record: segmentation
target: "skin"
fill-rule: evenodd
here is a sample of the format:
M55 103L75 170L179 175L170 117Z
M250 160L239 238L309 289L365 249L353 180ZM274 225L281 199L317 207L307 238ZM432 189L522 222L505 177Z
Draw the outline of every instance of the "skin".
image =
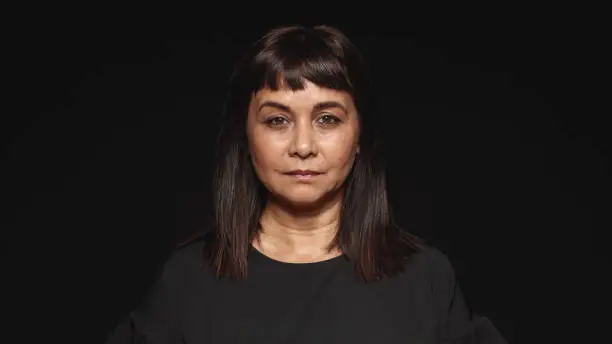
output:
M251 158L256 174L270 193L261 218L262 231L253 243L254 247L271 258L285 262L302 263L326 260L342 254L338 249L328 252L325 248L334 237L337 231L343 191L343 184L351 170L356 155L359 151L359 122L354 102L349 93L320 87L307 81L304 89L295 91L285 88L275 91L265 88L253 95L248 111L247 130ZM297 169L318 171L322 173L308 180L285 174Z

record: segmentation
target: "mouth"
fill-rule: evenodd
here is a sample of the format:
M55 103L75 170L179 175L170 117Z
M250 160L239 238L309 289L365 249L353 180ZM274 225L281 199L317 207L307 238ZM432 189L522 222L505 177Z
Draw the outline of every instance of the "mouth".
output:
M293 175L315 175L322 174L321 172L310 170L294 170L286 173L286 174Z
M296 170L288 172L284 174L290 176L300 179L308 179L313 178L322 174L323 173L315 171L309 170Z

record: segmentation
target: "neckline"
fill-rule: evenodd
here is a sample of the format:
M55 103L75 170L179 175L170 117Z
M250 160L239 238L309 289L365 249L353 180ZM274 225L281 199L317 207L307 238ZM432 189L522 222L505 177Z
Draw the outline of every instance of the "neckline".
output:
M342 260L345 256L344 254L324 260L320 261L312 262L286 262L275 259L268 256L263 253L256 248L252 245L250 245L251 252L261 260L267 261L269 263L274 264L280 266L309 268L307 267L322 266L329 265Z

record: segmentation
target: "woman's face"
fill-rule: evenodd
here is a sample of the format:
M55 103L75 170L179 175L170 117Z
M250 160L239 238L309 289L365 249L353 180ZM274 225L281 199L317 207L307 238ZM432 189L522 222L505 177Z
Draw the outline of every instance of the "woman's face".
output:
M358 149L359 124L353 99L348 93L320 87L307 81L304 89L295 91L285 88L274 91L266 88L256 93L249 104L247 132L251 157L256 174L272 195L297 207L313 205L337 193L350 172Z

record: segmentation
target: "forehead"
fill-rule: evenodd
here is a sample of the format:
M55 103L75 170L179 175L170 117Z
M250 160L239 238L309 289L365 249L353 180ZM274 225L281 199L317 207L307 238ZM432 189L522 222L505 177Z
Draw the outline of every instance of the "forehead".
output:
M305 81L303 90L293 90L283 85L277 90L273 90L269 88L264 88L254 94L252 102L256 104L271 100L279 102L289 106L307 106L326 101L336 101L348 108L353 108L354 106L352 97L348 92L336 90L319 86L309 81Z

